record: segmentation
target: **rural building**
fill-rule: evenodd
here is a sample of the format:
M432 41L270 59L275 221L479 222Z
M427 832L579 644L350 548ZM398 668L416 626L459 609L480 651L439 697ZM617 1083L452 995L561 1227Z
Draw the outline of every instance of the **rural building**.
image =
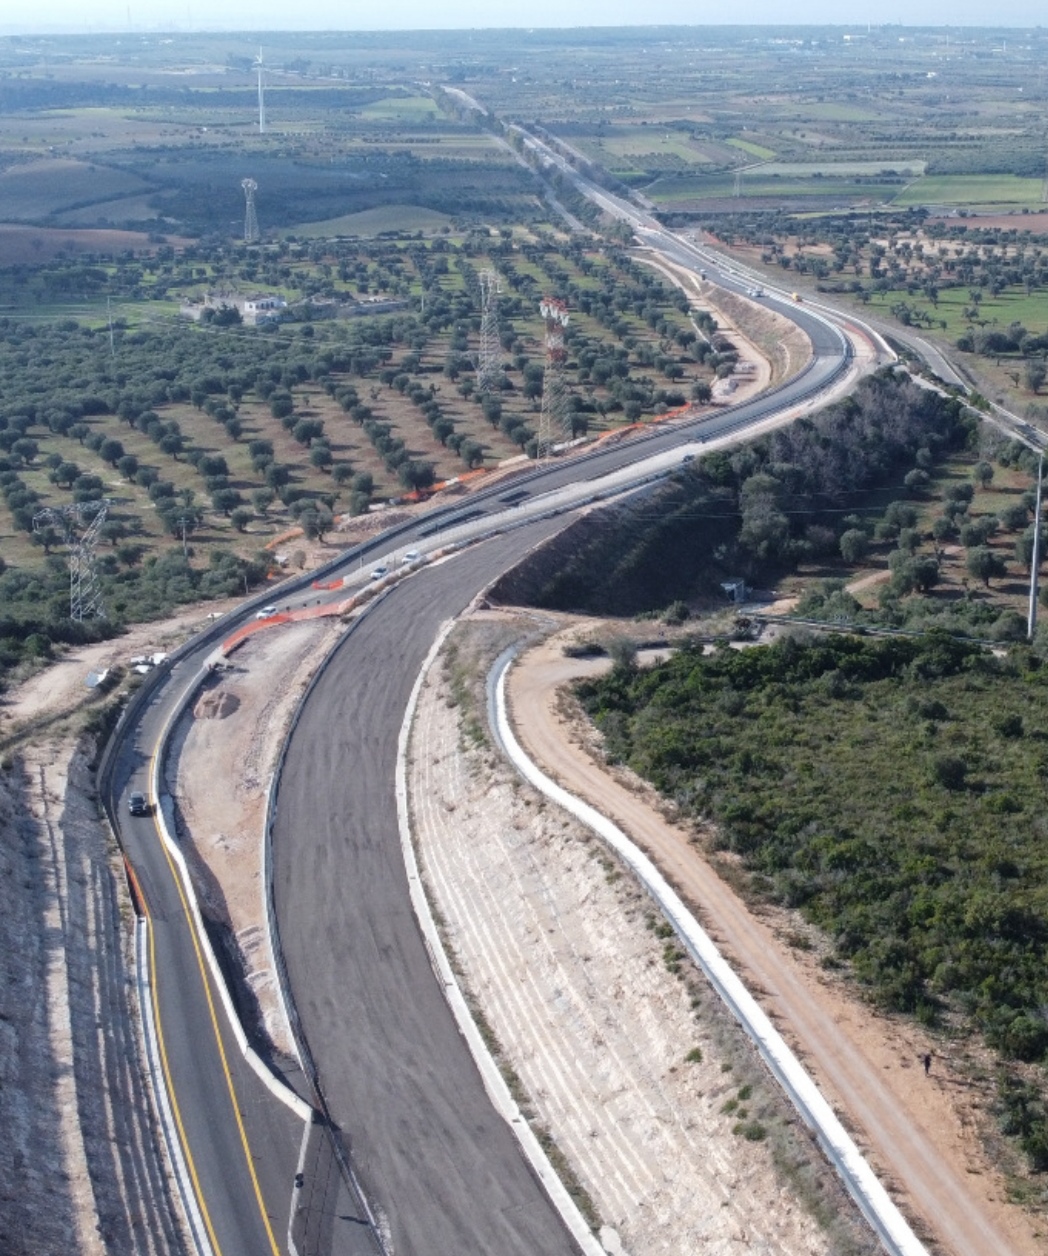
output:
M184 302L180 308L180 315L195 321L200 321L208 309L215 311L225 308L234 308L238 310L245 325L254 326L269 320L278 318L287 307L287 301L280 296L269 294L255 294L247 297L236 293L206 293L203 300Z

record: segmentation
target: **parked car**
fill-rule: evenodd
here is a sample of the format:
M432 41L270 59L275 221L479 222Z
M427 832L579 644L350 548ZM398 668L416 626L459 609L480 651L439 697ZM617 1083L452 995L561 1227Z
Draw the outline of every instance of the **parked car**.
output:
M150 809L147 797L143 792L135 791L130 794L128 801L128 806L130 815L135 816L146 816L150 814Z

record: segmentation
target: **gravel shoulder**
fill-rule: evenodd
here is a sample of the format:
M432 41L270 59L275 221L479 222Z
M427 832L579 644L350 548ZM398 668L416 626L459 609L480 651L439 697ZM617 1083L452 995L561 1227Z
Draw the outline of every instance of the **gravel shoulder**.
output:
M675 823L653 791L626 771L610 771L600 758L599 739L562 690L567 683L607 663L566 658L561 650L567 636L593 634L596 624L564 621L564 629L527 653L511 675L508 695L519 738L536 760L565 787L613 818L651 855L682 894L814 1076L904 1210L939 1250L961 1256L1030 1256L1045 1250L1045 1236L1034 1219L1006 1201L1006 1185L977 1136L990 1093L981 1091L916 1026L875 1013L819 968L816 955L788 945L791 923L784 913L752 911L704 856L696 832ZM931 1076L924 1077L918 1059L926 1049L936 1057Z

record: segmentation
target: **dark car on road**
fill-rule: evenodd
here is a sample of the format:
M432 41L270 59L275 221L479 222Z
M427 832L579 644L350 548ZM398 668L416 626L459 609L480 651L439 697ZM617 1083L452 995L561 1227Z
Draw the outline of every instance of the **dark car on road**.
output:
M130 794L128 802L129 811L132 816L145 816L150 814L150 809L147 797L144 793L135 791Z

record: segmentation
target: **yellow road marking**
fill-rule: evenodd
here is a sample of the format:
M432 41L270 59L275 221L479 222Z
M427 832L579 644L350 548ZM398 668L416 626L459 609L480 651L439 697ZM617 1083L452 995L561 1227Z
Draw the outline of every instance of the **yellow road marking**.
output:
M200 1186L188 1139L185 1133L178 1103L171 1077L164 1043L157 990L158 978L155 957L155 942L152 918L145 895L131 865L128 861L127 867L136 888L148 926L150 954L150 989L157 1040L165 1083L197 1202L216 1256L221 1256L221 1251Z
M154 815L154 827L177 890L189 930L203 984L219 1054L231 1101L250 1179L273 1256L280 1256L280 1250L276 1242L266 1210L229 1067L211 991L209 980L194 922L185 895L182 883ZM195 1170L191 1167L190 1171L198 1201L203 1212L208 1231L214 1243L217 1256L221 1255L211 1224ZM164 1053L157 1002L154 994L154 1005L168 1090L177 1115L177 1107ZM181 1121L176 1115L180 1135L185 1153L192 1167L192 1160ZM150 780L156 779L155 770L156 751L150 762ZM159 798L153 800L154 806L159 807Z

